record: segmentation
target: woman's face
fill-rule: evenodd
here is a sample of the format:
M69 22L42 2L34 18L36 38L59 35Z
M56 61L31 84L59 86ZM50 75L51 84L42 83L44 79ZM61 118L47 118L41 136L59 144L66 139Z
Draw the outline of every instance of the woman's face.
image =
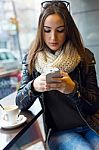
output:
M65 32L65 28L63 19L57 14L51 14L53 15L49 15L46 19L44 23L44 41L49 48L54 51L56 51L60 49L63 44L65 40L65 35L66 37Z

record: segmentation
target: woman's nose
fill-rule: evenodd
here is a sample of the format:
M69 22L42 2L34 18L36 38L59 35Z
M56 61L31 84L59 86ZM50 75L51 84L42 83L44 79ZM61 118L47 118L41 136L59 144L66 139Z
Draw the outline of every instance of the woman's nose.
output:
M55 32L52 32L51 35L51 40L55 40L56 38L57 37Z

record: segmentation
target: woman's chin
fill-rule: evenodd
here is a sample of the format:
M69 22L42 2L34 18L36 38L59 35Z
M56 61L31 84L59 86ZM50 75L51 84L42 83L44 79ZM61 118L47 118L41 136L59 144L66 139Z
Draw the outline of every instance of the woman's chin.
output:
M57 47L48 47L54 52L55 52L59 50L61 48Z

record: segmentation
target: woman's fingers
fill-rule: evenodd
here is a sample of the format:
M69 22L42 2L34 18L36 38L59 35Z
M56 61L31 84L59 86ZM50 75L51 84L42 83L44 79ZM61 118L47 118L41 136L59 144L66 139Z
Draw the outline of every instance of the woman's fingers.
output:
M53 90L57 90L63 93L70 93L72 90L74 86L74 82L72 80L69 76L68 73L61 71L61 76L63 77L59 78L52 78L52 82L50 83L46 83L46 75L44 74L41 75L35 79L33 85L35 90L39 92L41 92Z
M43 73L42 75L38 76L34 81L33 85L35 90L39 92L43 92L46 91L46 77Z
M68 73L63 71L60 71L62 77L67 77L68 75Z

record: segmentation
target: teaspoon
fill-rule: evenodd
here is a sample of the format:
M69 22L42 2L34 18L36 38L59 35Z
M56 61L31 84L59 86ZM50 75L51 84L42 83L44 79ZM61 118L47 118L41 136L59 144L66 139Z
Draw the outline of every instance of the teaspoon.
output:
M4 110L4 108L0 103L1 108Z

